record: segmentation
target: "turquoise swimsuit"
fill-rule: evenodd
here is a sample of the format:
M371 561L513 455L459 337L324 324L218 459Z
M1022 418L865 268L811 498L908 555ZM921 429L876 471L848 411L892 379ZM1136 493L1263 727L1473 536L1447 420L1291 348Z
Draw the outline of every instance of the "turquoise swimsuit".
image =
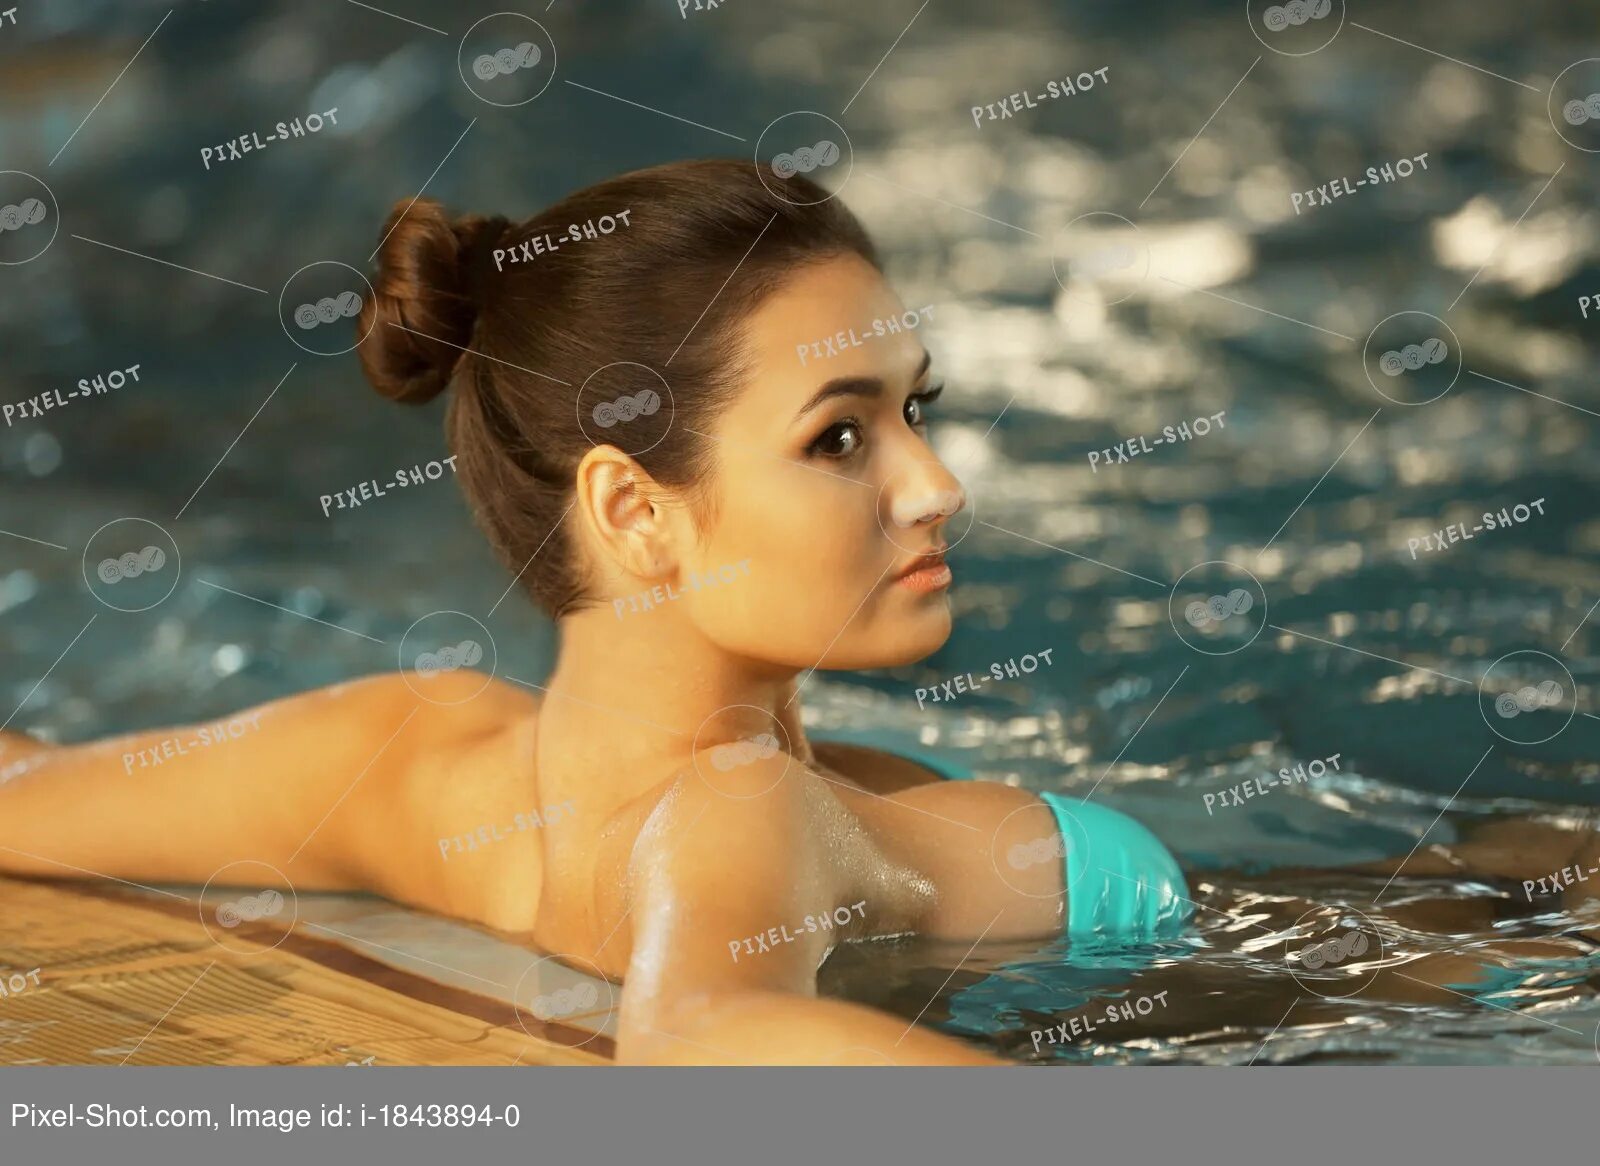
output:
M1062 936L1029 955L1003 963L971 982L963 982L945 999L943 1027L960 1035L1014 1035L1027 1014L1060 1014L1124 992L1134 976L1182 948L1181 934L1193 908L1185 879L1174 858L1146 827L1119 811L1069 795L1047 792L1039 795L1051 810L1064 843L1067 923ZM950 780L973 780L974 773L950 759L913 749L890 750ZM857 740L857 744L883 749L883 745L871 740Z
M1120 811L1046 790L1038 795L1051 809L1066 846L1067 934L1072 940L1100 934L1138 937L1169 935L1179 930L1190 914L1189 888L1177 863L1165 846L1142 824Z
M1154 834L1133 818L1109 807L1047 790L1037 795L1050 807L1065 845L1064 874L1067 890L1067 938L1078 940L1093 936L1149 938L1175 935L1191 915L1189 888L1175 859ZM941 757L898 750L899 754L952 780L971 779L973 774Z

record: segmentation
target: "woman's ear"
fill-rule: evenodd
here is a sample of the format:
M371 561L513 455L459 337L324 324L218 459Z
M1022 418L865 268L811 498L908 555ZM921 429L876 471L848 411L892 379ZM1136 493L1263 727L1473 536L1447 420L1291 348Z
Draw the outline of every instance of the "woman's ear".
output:
M595 539L604 558L622 571L646 580L671 575L677 564L677 549L666 510L671 498L635 460L613 446L595 446L581 461L577 469L574 508L579 519Z

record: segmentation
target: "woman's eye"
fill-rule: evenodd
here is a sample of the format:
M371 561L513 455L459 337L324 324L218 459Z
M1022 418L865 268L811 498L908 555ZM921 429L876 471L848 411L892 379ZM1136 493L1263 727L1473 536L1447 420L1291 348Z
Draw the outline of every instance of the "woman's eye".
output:
M908 397L903 411L905 421L913 428L925 427L928 421L927 413L930 406L942 393L944 387L942 384L923 392Z
M808 452L814 455L832 458L846 458L859 451L864 442L864 435L858 422L852 419L835 423L817 437L808 448Z

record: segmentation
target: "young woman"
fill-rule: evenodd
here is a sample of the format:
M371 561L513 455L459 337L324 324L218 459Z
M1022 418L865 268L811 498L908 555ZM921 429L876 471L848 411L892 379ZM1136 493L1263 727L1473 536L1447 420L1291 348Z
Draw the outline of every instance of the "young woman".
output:
M449 390L448 439L476 518L508 569L558 624L561 650L541 696L461 668L375 677L263 706L258 729L216 753L175 756L129 780L119 759L182 733L169 729L56 750L17 736L0 742L0 869L53 876L71 867L137 881L199 882L241 858L276 863L300 890L363 890L514 933L624 983L617 1053L624 1062L985 1063L993 1059L932 1031L816 992L817 969L838 942L912 932L967 941L1180 930L1190 906L1182 874L1160 843L1131 819L1091 803L940 776L903 757L807 740L799 700L813 670L899 666L934 653L950 633L948 538L966 500L925 440L928 414L941 389L914 328L863 331L863 322L905 319L869 240L849 212L800 175L775 196L747 162L697 161L637 171L580 191L523 225L494 216L452 220L426 200L390 215L360 356L370 382L385 396L416 405ZM533 805L569 809L485 849L440 862L436 841ZM565 229L625 212L626 226L573 241Z

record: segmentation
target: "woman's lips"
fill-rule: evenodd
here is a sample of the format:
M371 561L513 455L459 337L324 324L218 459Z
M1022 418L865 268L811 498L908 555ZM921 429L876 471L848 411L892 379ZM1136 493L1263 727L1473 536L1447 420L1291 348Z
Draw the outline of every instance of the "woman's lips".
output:
M953 577L942 550L919 557L897 576L896 583L918 593L928 593L940 590L950 585Z

